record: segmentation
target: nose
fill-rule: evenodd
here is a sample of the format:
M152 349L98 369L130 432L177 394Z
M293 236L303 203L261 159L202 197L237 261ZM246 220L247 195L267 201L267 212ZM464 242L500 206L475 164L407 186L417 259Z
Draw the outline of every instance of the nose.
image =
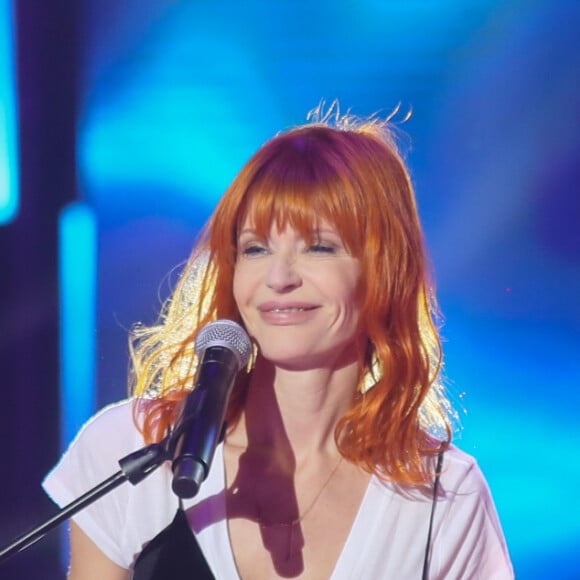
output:
M266 283L269 288L279 293L285 293L301 286L302 280L297 268L296 257L289 253L278 253L271 256L271 262L269 266Z

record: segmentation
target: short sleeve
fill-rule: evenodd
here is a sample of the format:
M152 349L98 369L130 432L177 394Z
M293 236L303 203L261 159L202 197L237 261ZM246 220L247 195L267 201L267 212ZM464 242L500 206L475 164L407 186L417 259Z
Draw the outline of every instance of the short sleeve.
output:
M75 522L101 550L110 559L123 568L130 568L136 556L141 550L143 545L171 521L177 505L166 506L168 494L163 492L167 488L166 475L163 469L159 469L136 487L126 481L72 517ZM58 463L44 480L43 487L50 497L61 507L68 504L121 470L118 460L143 447L143 440L133 422L131 401L124 401L106 408L90 420L82 429Z
M442 476L442 491L445 501L440 503L439 524L433 540L432 565L438 572L437 577L452 579L511 580L514 575L506 543L495 506L487 483L475 460L469 456L455 451L456 458L451 457L453 464L448 468L452 473Z

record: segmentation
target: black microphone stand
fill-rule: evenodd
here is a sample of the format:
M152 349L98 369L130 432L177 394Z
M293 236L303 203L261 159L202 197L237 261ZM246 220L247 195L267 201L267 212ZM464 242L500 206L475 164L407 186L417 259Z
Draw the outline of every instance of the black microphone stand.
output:
M11 544L0 551L0 565L13 555L31 546L47 534L51 530L63 521L108 493L126 481L135 485L144 479L165 461L171 458L174 436L173 434L158 443L152 444L134 452L119 460L121 469L116 473L93 488L69 504L58 510L56 514L45 522L20 536Z

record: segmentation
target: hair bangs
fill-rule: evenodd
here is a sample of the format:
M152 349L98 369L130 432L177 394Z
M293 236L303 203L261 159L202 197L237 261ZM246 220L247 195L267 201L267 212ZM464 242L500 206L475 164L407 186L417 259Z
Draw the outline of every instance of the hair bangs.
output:
M238 232L245 221L249 221L258 235L268 238L273 225L280 231L289 226L296 230L309 244L315 240L317 231L325 223L336 230L350 253L358 256L361 251L360 235L353 229L353 223L364 217L365 207L360 207L360 188L345 177L350 173L346 167L336 167L336 158L334 164L321 162L322 159L311 152L308 156L286 158L274 157L254 178L246 191L242 209L239 214Z

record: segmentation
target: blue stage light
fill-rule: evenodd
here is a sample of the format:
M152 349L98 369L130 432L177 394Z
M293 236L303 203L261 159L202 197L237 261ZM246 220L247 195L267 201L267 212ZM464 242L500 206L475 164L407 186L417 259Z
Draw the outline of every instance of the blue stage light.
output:
M0 0L0 225L5 224L13 220L17 213L19 205L18 176L18 124L15 71L15 63L13 7L11 0Z
M96 247L97 229L95 216L91 208L83 203L74 203L65 208L60 217L59 229L61 346L61 439L63 448L67 445L87 419L93 414L95 409L96 375L95 371L96 357L96 272L97 251Z

